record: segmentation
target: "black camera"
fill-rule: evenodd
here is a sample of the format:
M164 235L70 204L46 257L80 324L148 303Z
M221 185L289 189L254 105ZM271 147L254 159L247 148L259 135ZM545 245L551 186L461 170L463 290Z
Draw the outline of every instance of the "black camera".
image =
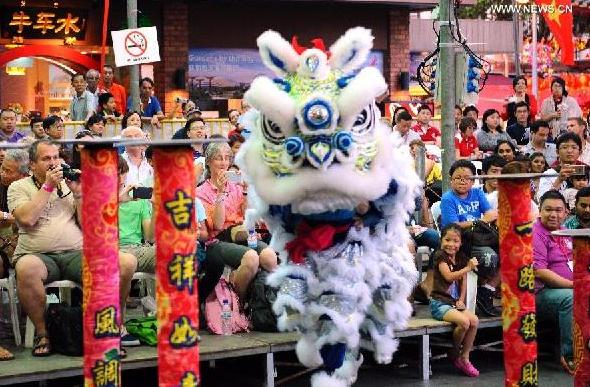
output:
M63 163L61 165L63 173L63 177L68 180L72 181L76 181L80 180L81 172L73 168L67 164Z

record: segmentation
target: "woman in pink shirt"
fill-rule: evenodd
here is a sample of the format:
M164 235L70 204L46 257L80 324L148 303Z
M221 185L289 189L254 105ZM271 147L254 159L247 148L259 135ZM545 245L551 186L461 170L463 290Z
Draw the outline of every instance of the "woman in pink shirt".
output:
M256 250L247 247L247 236L248 230L243 226L244 214L247 204L246 197L241 184L228 181L226 174L233 161L233 155L228 143L210 143L205 152L205 182L198 187L197 194L205 208L207 217L206 224L209 237L207 244L207 266L215 270L226 265L234 269L230 276L230 281L240 297L244 299L249 285L256 275L259 267L272 272L277 264L277 257L275 251L258 239ZM212 273L211 278L216 278Z

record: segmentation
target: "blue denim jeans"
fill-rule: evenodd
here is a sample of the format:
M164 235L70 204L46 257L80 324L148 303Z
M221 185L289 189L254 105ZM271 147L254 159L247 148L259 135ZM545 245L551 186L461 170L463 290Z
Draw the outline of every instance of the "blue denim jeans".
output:
M561 355L565 357L570 357L573 355L572 332L573 304L573 289L565 289L543 288L536 296L536 308L538 320L546 320L558 324L560 334L561 350Z

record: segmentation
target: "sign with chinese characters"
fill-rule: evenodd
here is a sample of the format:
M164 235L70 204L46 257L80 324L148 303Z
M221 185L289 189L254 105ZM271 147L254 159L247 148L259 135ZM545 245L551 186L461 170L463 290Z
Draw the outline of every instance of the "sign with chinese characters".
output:
M157 27L145 27L111 32L116 66L119 67L144 63L150 63L160 61L159 48L157 37Z
M85 40L87 17L87 10L76 9L56 8L4 7L0 7L0 34L3 39L54 39L75 38L78 40Z

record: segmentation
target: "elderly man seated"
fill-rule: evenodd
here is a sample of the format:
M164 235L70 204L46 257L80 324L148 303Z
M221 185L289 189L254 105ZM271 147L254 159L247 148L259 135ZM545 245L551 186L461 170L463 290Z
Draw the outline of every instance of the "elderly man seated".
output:
M51 352L50 338L48 337L44 318L46 298L44 284L53 281L67 279L81 284L81 259L82 237L80 226L82 193L80 183L72 181L64 181L59 155L59 147L49 140L39 140L32 144L29 150L31 177L19 180L11 184L8 190L8 206L14 217L19 228L19 238L12 262L16 269L18 297L25 311L31 320L36 330L32 356L48 356ZM137 263L135 256L121 252L119 257L120 273L120 292L121 306L125 305L125 301ZM122 329L122 338L126 335L126 331ZM124 306L120 316L124 318Z
M126 186L134 185L135 186L150 186L149 183L153 181L153 169L147 160L144 153L145 149L145 146L142 145L138 146L125 146L125 151L122 156L128 164L129 170L125 182ZM130 126L121 131L121 138L127 140L136 140L145 139L145 133L138 127Z
M6 152L0 168L0 244L0 278L7 276L9 260L12 257L18 236L14 219L8 208L7 194L9 186L16 181L29 176L29 161L27 151L20 149L11 149Z
M573 270L572 243L571 238L555 236L550 233L560 229L566 215L566 203L564 198L557 190L549 190L540 198L540 217L534 225L532 234L534 275L536 280L535 284L536 300L536 310L539 321L548 321L557 324L560 336L561 362L562 367L569 373L573 375L575 368L573 356L572 329L573 297Z
M9 261L13 254L14 249L18 236L14 226L14 217L8 212L7 199L7 192L8 186L15 181L28 176L29 167L28 164L28 152L18 149L11 149L6 152L0 170L0 241L1 245L0 250L0 278L4 278L8 275ZM0 361L13 359L15 356L4 348L0 346Z

